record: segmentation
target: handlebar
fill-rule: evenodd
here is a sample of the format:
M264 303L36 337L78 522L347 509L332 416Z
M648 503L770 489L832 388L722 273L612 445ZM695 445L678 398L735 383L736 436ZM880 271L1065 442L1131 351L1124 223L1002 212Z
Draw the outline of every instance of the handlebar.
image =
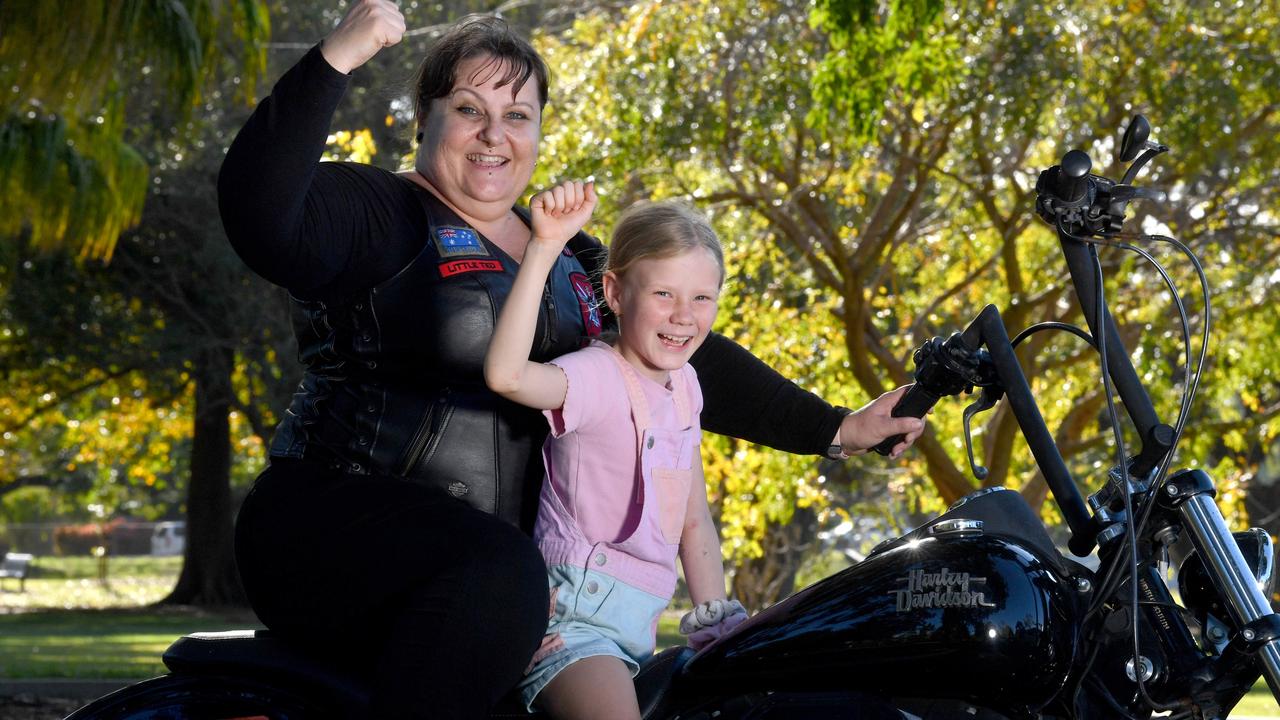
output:
M1120 230L1129 200L1160 198L1159 192L1129 185L1141 164L1169 148L1146 141L1146 129L1132 137L1126 132L1122 159L1138 158L1120 183L1090 173L1092 162L1086 153L1073 149L1055 166L1042 172L1036 186L1038 214L1056 229L1074 290L1096 346L1105 345L1106 369L1141 439L1141 452L1123 463L1134 478L1161 480L1177 433L1160 420L1124 346L1114 320L1102 300L1094 236L1105 238ZM1088 555L1101 538L1115 538L1119 522L1101 530L1115 516L1091 516L1041 415L996 307L988 305L966 329L945 341L935 338L916 350L916 383L893 410L893 415L923 416L941 397L972 390L974 385L995 386L1003 393L1072 534L1067 547L1078 556ZM1124 493L1133 551L1133 572L1137 573L1138 533L1150 532L1147 542L1159 531L1178 526L1186 529L1238 631L1226 650L1220 672L1239 675L1238 658L1256 658L1273 693L1280 700L1280 618L1255 580L1214 501L1212 481L1201 471L1183 471L1161 483L1151 482L1144 487L1146 507L1163 506L1162 522L1143 528L1136 511L1128 506L1131 483L1108 486ZM888 453L901 439L900 435L876 446L877 452ZM1106 541L1110 557L1120 563L1119 545ZM1137 612L1136 573L1129 588ZM1133 647L1138 645L1138 624L1133 625ZM984 392L986 407L998 396ZM1147 122L1138 115L1133 124ZM1119 590L1112 583L1106 593Z
M1146 477L1169 453L1175 435L1171 427L1161 422L1136 372L1110 313L1104 311L1099 328L1098 280L1084 235L1119 230L1127 200L1136 196L1131 186L1119 186L1111 180L1089 174L1093 163L1085 152L1073 149L1064 155L1060 164L1043 172L1037 183L1037 212L1057 230L1075 293L1093 336L1104 335L1108 372L1141 439L1141 450L1129 469L1134 476ZM989 305L964 333L964 346L972 351L985 344L989 349L1001 384L1033 454L1071 530L1070 550L1081 557L1090 553L1097 542L1098 525L1092 518L1038 409L996 309ZM916 383L893 409L892 415L922 417L942 396L954 395L974 384L961 369L941 363L921 363L933 355L924 352L936 339L916 350ZM876 452L887 455L902 438L901 434L887 439L875 447ZM944 368L949 379L937 377L935 367Z
M915 381L890 412L893 417L909 417L923 418L942 397L955 395L976 384L981 384L979 363L971 356L979 346L957 333L945 342L940 338L935 338L927 342L915 351L913 357L916 367ZM882 455L888 455L896 445L905 439L905 434L897 434L884 440L872 449Z
M1097 529L1049 431L1018 361L998 310L994 305L988 305L963 333L957 333L944 342L939 338L931 339L915 351L916 383L893 410L895 417L918 411L920 418L942 396L958 395L977 385L997 385L1003 389L1020 428L1072 532L1068 547L1077 556L1088 556L1096 542ZM928 404L906 407L907 396L918 388L916 403L926 400ZM881 444L900 442L892 438Z
M942 395L932 393L923 385L918 382L911 386L890 412L893 417L909 417L922 418L941 399ZM872 448L877 453L881 455L889 455L894 447L905 439L905 434L899 433L884 440Z
M1092 162L1087 154L1079 150L1071 150L1063 157L1057 173L1054 190L1056 197L1064 203L1072 205L1078 204L1087 198L1089 187L1089 173L1092 167Z

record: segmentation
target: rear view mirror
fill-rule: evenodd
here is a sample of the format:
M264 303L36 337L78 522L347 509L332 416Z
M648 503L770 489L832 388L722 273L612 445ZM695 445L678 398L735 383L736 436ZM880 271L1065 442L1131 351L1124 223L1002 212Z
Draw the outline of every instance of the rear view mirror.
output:
M1118 159L1122 162L1129 162L1135 159L1146 145L1151 131L1150 122L1142 115L1136 113L1130 121L1124 132L1122 141L1120 146Z

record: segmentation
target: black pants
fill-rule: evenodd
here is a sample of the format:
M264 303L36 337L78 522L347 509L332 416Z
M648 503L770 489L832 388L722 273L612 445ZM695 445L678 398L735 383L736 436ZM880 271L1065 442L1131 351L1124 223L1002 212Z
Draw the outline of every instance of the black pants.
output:
M248 599L264 624L275 632L309 642L338 643L374 674L372 716L380 718L477 718L517 683L547 627L548 594L545 566L533 542L523 532L444 493L399 479L348 475L303 461L276 461L259 478L243 505L235 528L237 559Z

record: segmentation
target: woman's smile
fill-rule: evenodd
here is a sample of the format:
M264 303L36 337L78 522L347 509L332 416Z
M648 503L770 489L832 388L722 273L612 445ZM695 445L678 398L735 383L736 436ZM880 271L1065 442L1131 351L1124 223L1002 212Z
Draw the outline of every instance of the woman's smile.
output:
M535 83L527 82L513 97L511 85L497 85L505 75L505 63L485 54L465 60L459 64L453 89L449 95L433 100L423 124L424 136L415 168L457 208L473 219L499 217L507 213L525 191L532 176L540 139L540 100Z

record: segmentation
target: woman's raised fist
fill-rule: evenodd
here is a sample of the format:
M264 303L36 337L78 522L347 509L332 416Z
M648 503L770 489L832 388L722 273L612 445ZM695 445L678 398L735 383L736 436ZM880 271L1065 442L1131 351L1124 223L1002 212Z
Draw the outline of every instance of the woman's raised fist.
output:
M391 0L357 0L343 19L323 41L320 52L331 66L343 73L349 73L366 62L382 49L398 43L406 30L405 20L396 3Z

